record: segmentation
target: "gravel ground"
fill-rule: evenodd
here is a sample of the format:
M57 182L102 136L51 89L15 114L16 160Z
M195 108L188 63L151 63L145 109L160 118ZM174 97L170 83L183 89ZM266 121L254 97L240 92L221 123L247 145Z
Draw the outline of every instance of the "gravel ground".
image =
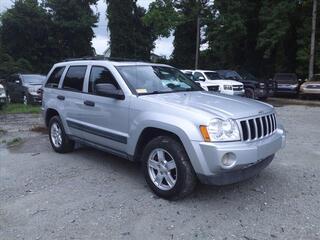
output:
M276 108L280 119L288 131L288 139L286 148L279 152L272 164L258 176L245 182L223 187L216 187L200 185L192 196L180 201L170 202L155 197L149 190L144 180L138 165L93 149L80 147L74 153L63 155L56 154L51 149L45 133L30 132L29 129L41 124L37 115L24 115L0 117L0 129L5 130L0 139L7 139L13 136L20 136L24 140L19 146L8 148L3 144L0 149L0 238L5 240L10 239L164 239L242 239L246 240L261 239L320 239L320 126L320 108L290 105Z

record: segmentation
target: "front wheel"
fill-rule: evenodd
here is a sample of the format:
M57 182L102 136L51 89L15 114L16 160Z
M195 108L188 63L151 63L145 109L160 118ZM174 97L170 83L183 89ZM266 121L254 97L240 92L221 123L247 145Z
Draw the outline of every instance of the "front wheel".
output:
M49 137L53 150L59 153L65 153L73 151L75 143L71 140L69 138L66 134L61 120L59 116L55 116L50 119L49 124Z
M190 162L187 154L181 143L171 137L163 136L159 136L148 143L144 150L142 158L144 175L147 183L156 195L162 198L169 199L177 199L182 198L192 193L196 185L197 181L196 175Z
M245 88L245 96L248 98L254 99L255 98L254 89L250 88Z

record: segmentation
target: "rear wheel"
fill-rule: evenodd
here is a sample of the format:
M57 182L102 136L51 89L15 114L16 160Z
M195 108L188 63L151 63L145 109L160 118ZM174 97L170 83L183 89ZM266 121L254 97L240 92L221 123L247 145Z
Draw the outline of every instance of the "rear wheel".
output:
M144 175L147 183L154 193L160 197L167 199L177 199L182 198L192 193L196 185L197 181L196 175L182 144L173 138L166 136L159 136L148 143L144 150L142 158Z
M59 116L55 116L50 119L49 124L49 137L53 150L59 153L65 153L73 151L75 143L71 140L67 136L63 127L63 125Z

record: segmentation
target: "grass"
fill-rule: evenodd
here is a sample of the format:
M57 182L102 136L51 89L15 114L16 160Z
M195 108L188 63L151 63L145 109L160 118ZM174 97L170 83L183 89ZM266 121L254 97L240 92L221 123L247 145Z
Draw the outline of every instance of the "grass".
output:
M13 147L18 145L22 143L22 139L18 137L19 138L15 138L8 142L7 143L8 148L9 147Z
M7 114L24 113L32 113L36 114L41 112L41 109L39 105L33 105L15 104L7 104L6 106L2 106L4 107L0 110L0 114Z

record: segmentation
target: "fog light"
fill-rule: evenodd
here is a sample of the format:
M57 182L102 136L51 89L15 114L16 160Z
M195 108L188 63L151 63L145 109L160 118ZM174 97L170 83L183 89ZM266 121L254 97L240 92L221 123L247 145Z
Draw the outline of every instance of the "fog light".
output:
M229 168L231 168L235 165L236 161L236 155L233 153L229 152L229 153L224 154L224 156L223 156L221 161L224 167Z

